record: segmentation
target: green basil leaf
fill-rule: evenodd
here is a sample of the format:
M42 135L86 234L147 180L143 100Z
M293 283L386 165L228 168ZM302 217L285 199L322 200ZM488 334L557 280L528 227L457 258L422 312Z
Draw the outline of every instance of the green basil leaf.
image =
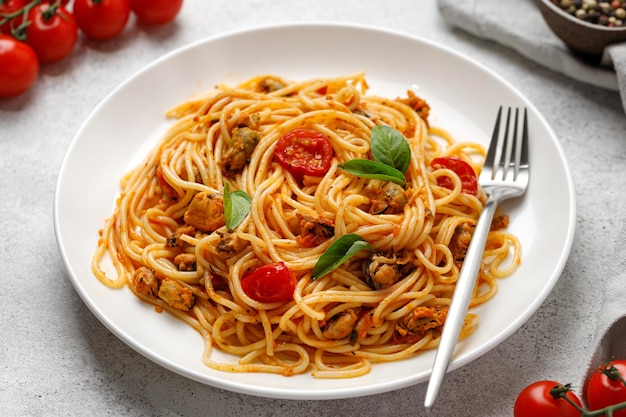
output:
M376 126L372 129L370 141L370 147L374 160L394 168L404 173L407 171L411 157L411 150L407 140L400 132L388 126Z
M386 181L391 181L404 187L406 184L405 175L397 169L380 162L363 159L352 159L354 160L349 160L339 165L339 168L354 175L366 178L376 179Z
M237 190L230 192L230 188L229 183L226 183L224 187L224 208L226 225L229 231L234 229L243 221L250 211L251 205L251 199L249 195L243 191Z
M367 242L357 234L348 234L341 237L334 242L319 259L312 271L312 279L320 278L330 272L337 268L359 251L364 250L373 250Z

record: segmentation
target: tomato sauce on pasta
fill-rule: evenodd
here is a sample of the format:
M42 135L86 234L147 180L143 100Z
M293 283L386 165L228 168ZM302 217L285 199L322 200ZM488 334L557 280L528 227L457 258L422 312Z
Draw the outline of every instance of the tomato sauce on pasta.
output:
M260 75L233 87L220 85L210 92L189 99L166 112L175 122L142 163L124 176L113 214L105 221L91 267L98 279L111 288L127 287L159 311L166 310L197 330L205 341L204 363L213 369L235 372L269 372L287 376L307 372L318 378L356 377L368 373L372 364L404 359L437 345L464 254L486 197L476 180L484 160L485 148L471 141L458 142L428 122L429 104L409 90L403 98L385 98L367 94L368 86L363 72L344 76L294 82L275 75ZM520 261L519 239L505 231L507 216L498 216L489 235L482 268L471 306L482 304L497 293L497 279L511 274ZM471 335L478 323L478 315L469 312L460 337ZM225 363L212 359L214 348L233 355L233 362ZM117 274L106 274L101 264L106 257L114 264Z

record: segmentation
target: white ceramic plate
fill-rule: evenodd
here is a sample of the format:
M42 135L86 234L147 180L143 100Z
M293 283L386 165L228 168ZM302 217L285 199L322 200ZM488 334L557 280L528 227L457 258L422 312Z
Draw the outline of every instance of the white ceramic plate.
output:
M296 80L366 71L371 93L395 98L413 87L432 107L431 123L448 129L459 139L487 143L499 104L528 107L530 124L532 173L529 190L523 199L507 203L504 209L511 217L510 230L522 240L523 262L513 276L500 281L499 294L476 311L480 316L480 324L475 334L459 344L450 369L458 368L492 349L519 328L540 306L560 276L572 244L575 220L574 187L564 155L552 130L534 106L511 85L485 67L444 47L404 34L369 27L315 23L260 28L218 36L189 45L159 59L119 86L91 113L72 142L60 171L54 203L54 219L58 244L72 282L82 299L105 326L128 345L160 365L194 380L228 390L261 396L291 399L329 399L368 395L402 388L428 379L435 352L427 352L409 360L386 364L376 364L368 375L353 379L317 380L308 375L288 377L255 373L250 374L217 372L201 364L203 341L194 330L166 314L155 314L153 307L138 301L127 289L111 290L100 283L91 273L90 262L103 220L111 214L121 175L138 162L170 123L164 116L165 110L189 96L209 89L219 82L235 83L254 75L272 73Z

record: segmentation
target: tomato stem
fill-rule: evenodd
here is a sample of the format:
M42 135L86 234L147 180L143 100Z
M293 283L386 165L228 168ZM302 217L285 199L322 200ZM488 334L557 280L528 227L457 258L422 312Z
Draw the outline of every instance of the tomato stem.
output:
M613 381L620 380L625 387L626 385L626 380L622 374L620 372L618 368L617 369L611 361L609 364L602 368L601 372L606 375L609 379Z
M61 5L61 0L57 0L53 3L50 3L48 7L42 14L43 19L46 21L52 19L56 14L58 9Z
M553 387L550 391L550 395L555 399L563 399L575 408L582 413L580 417L598 417L603 416L608 417L612 417L614 411L626 409L626 402L616 404L597 410L592 411L583 409L566 395L568 391L571 391L571 384L562 385L558 384ZM611 373L612 377L607 374L608 378L619 379L626 385L624 378L619 371L619 370L612 366L605 368L606 371Z
M26 38L26 29L30 23L28 19L28 15L31 9L40 4L44 0L33 0L26 4L21 8L10 13L0 13L0 25L10 22L14 19L21 16L22 20L20 24L16 27L10 26L11 31L11 35L16 39L23 42ZM58 2L57 9L60 4L60 0L56 0L56 4Z
M619 410L626 409L626 402L619 403L609 406L602 409L591 411L583 410L581 417L598 417L603 416L608 417L612 417L614 412Z
M566 401L584 415L586 411L566 395L570 391L572 391L571 384L564 384L566 385L557 384L549 391L551 396L556 400L560 398Z

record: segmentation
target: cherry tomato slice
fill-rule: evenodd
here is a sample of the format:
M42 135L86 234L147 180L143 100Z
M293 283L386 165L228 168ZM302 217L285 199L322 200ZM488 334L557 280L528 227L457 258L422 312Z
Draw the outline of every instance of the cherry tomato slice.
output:
M0 97L14 97L24 92L30 88L37 78L39 70L39 63L36 55L31 47L23 43L8 35L0 34Z
M597 410L626 401L626 384L619 377L617 373L621 374L621 377L626 381L626 360L614 360L598 368L591 377L586 388L587 404L591 410ZM626 417L626 409L613 411L613 417Z
M543 380L535 382L523 389L518 396L514 405L514 417L580 417L581 412L563 398L556 398L551 394L551 390L556 387L564 387L556 381ZM572 401L580 407L582 407L580 400L573 392L568 390L565 395Z
M73 12L78 26L87 38L98 40L105 40L113 38L122 32L126 25L130 15L130 9L129 0L74 0Z
M50 17L46 11L51 7L50 3L45 2L33 7L29 13L29 19L30 23L26 30L26 38L25 42L31 46L35 51L40 61L44 63L55 62L69 55L73 49L76 43L78 35L78 30L74 16L61 5Z
M460 178L462 185L462 192L473 195L477 194L478 183L476 174L471 166L466 162L460 158L455 156L451 156L447 157L441 157L433 159L430 166L434 169L446 168L452 170ZM451 189L454 188L452 180L448 177L444 176L440 176L437 180L440 187Z
M292 271L282 262L277 263L267 264L260 267L255 270L245 273L242 279L241 283L243 291L251 298L257 301L265 303L282 302L293 299L293 293L295 289L297 281Z
M130 5L138 20L146 24L153 25L158 25L167 23L173 20L179 12L182 6L183 0L130 0Z
M296 129L286 134L278 140L275 147L274 154L279 163L297 179L301 179L304 175L317 176L323 176L329 169L331 165L333 154L332 146L328 138L323 134L317 131L310 129Z

